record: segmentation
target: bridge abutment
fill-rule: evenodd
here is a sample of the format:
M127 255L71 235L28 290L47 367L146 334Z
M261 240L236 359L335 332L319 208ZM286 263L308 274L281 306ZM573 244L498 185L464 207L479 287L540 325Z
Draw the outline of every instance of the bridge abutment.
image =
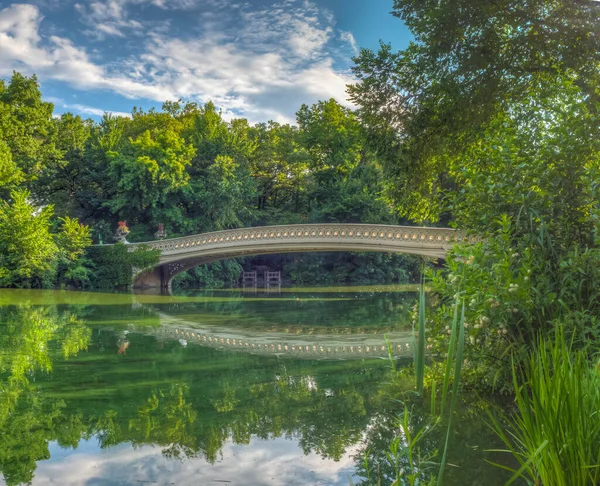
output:
M164 272L164 266L157 266L154 270L142 273L135 279L134 286L135 289L166 289L169 287L169 283L165 277Z

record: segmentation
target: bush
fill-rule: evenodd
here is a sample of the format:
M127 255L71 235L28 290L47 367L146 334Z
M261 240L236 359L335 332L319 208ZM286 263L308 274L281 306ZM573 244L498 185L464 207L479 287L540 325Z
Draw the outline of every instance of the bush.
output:
M444 269L430 271L431 287L441 304L434 308L428 326L431 330L429 348L443 355L448 345L447 325L452 319L452 303L457 293L464 295L466 306L466 361L464 370L466 382L483 388L491 387L500 392L512 392L510 351L519 352L525 359L525 351L535 344L540 333L551 334L559 321L568 338L580 347L589 344L598 346L600 334L599 320L600 310L600 249L575 246L559 251L553 248L546 235L542 238L535 234L515 235L511 221L506 216L498 219L498 231L476 244L457 245L449 255Z
M90 247L87 254L89 259L93 263L92 274L90 279L92 287L105 289L119 287L130 287L133 283L134 277L141 271L148 270L154 267L158 262L160 255L160 250L151 250L144 246L136 247L133 251L129 251L128 247L122 243L118 243L114 245L109 245Z

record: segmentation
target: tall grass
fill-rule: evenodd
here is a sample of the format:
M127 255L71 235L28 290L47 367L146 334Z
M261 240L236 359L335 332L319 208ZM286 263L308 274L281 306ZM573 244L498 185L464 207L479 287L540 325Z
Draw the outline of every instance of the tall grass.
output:
M445 443L437 479L437 486L442 485L452 426L453 416L455 412L460 383L460 376L462 369L465 334L465 312L464 301L462 301L462 308L459 320L459 308L461 301L457 295L451 332L445 373L441 390L441 402L440 413L444 414L449 388L451 375L453 375L452 392ZM426 315L424 286L422 282L419 300L418 331L418 339L414 358L417 389L418 393L422 395L424 386L425 364L425 329ZM433 382L431 392L431 405L432 414L435 414L436 401L435 397L437 392L435 382Z
M445 373L442 386L441 407L441 412L445 411L445 407L449 386L449 382L452 369L454 354L458 337L458 323L459 301L457 297L455 304L454 314L451 328L451 332ZM464 304L463 306L463 311L461 315L461 324L464 332ZM464 341L464 334L463 339Z
M418 337L415 360L415 370L417 385L417 392L422 396L424 385L425 363L425 343L426 339L425 332L425 323L426 319L425 310L425 290L423 281L421 281L419 300L419 308L418 321L419 325L418 332Z
M404 410L397 418L395 425L400 432L391 442L385 454L384 468L392 471L391 475L383 476L381 468L382 464L377 464L377 471L372 470L369 461L369 450L365 451L363 462L367 484L381 486L390 484L394 486L434 486L435 479L431 472L437 465L433 460L437 454L437 450L424 453L421 448L421 444L426 436L434 430L436 424L422 426L415 431L415 427L411 422L411 412L406 404Z
M584 351L573 351L564 336L562 330L558 328L553 339L548 341L542 339L530 353L523 367L519 368L513 360L513 379L516 392L515 402L519 412L508 418L508 430L490 413L493 428L508 448L504 451L513 455L521 465L518 470L495 464L514 473L508 485L521 477L535 484L558 486L583 486L600 484L600 370L594 368Z
M457 298L455 305L455 311L452 331L448 354L446 370L442 392L442 407L441 411L443 414L448 386L449 377L452 367L452 358L454 354L454 343L458 340L456 352L456 359L454 367L454 373L452 389L452 394L445 443L439 471L438 473L437 486L443 485L443 479L450 437L452 429L452 422L457 403L458 394L460 383L460 376L462 368L464 344L465 338L465 308L463 299L460 321L457 320L458 314L459 299Z

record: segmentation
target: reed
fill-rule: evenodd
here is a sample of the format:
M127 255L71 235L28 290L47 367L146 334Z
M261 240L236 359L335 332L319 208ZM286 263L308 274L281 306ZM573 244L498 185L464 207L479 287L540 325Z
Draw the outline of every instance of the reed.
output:
M530 353L524 365L520 368L513 360L512 373L516 392L515 401L518 412L506 418L509 424L507 430L494 415L490 413L491 425L506 446L504 452L511 453L521 466L517 469L491 463L514 473L508 485L521 477L534 484L558 486L588 486L600 484L600 370L594 368L584 350L573 351L561 328L557 328L553 340L540 339L536 347Z
M425 343L426 339L425 332L425 323L426 319L425 310L425 291L423 281L421 283L419 299L418 332L418 339L415 360L415 370L417 386L417 392L422 395L424 386L425 364Z
M451 356L455 355L453 346L457 339L458 342L456 352L456 359L454 367L454 374L452 390L452 394L445 443L437 479L437 486L443 485L443 479L450 437L452 428L453 416L456 408L460 382L460 376L462 368L465 334L465 329L464 325L465 319L465 312L464 299L462 302L462 307L460 321L458 321L457 316L459 301L458 298L456 302L455 315L447 360L446 374L444 378L444 388L442 391L442 405L445 401L445 395L448 389L448 383L452 362Z
M446 362L446 368L443 381L441 393L441 405L440 410L442 414L445 409L445 407L447 396L454 355L456 344L458 337L457 329L458 329L459 298L457 297L455 302L455 306L453 318L447 359ZM464 307L463 305L462 325L464 330Z

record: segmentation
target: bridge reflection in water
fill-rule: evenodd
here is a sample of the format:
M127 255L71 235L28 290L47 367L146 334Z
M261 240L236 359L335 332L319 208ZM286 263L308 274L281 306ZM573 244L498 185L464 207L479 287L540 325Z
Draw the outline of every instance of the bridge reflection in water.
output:
M178 339L183 345L198 344L203 346L227 349L258 354L267 354L309 359L333 359L337 358L350 359L362 359L370 357L389 357L390 351L394 357L412 357L414 338L411 332L406 331L366 334L339 335L319 334L300 334L280 332L271 332L246 329L225 328L218 326L203 326L161 313L159 313L161 327L151 333L167 339Z

